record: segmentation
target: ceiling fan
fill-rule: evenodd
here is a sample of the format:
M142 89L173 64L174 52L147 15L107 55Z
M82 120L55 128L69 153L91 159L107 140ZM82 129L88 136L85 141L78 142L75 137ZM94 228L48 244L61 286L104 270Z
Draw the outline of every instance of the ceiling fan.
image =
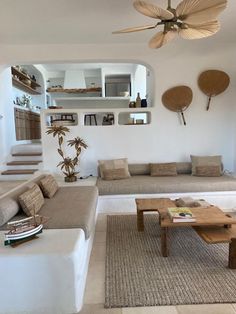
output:
M134 8L140 13L149 17L160 20L155 24L128 28L113 32L113 34L127 33L140 31L149 29L153 29L160 25L164 25L164 29L153 36L149 42L149 48L159 48L161 47L173 39L179 34L183 39L197 39L210 36L216 33L220 28L220 23L216 19L221 12L227 7L227 0L182 0L175 9L171 7L171 0L168 0L168 4L167 9L164 9L148 2L140 0L136 0L133 4Z

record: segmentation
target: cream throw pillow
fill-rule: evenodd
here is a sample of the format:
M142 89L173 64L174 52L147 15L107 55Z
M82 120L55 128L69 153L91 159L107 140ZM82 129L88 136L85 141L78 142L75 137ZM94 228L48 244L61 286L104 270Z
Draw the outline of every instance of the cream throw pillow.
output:
M192 167L192 175L196 175L196 167L199 166L219 166L221 170L222 160L222 156L197 156L191 155Z
M38 185L36 184L34 184L31 188L19 196L19 201L22 208L26 215L31 216L35 214L40 210L44 203L44 198L42 193Z
M151 176L177 176L177 172L176 163L172 162L174 163L151 163L150 166Z
M124 159L105 160L100 160L98 161L101 178L104 179L108 176L108 177L112 177L114 174L114 170L118 170L119 168L119 175L117 172L117 176L119 176L119 179L123 179L131 177L128 169L128 162L127 158L122 158ZM121 169L123 169L123 174L121 173ZM110 173L108 172L111 171Z
M47 175L47 176L40 180L39 185L42 190L44 197L48 198L52 198L59 188L58 184L54 177L51 175Z
M19 210L19 205L16 200L9 198L5 198L0 201L0 226L2 226L6 223L13 217L16 215Z

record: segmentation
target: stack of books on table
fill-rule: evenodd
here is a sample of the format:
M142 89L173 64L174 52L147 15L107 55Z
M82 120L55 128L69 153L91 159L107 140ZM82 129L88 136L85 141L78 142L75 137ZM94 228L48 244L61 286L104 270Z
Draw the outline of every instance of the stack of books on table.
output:
M177 222L175 223L182 222L180 223L187 222L195 222L196 220L192 213L190 208L188 207L171 207L173 208L168 208L168 213L173 223Z

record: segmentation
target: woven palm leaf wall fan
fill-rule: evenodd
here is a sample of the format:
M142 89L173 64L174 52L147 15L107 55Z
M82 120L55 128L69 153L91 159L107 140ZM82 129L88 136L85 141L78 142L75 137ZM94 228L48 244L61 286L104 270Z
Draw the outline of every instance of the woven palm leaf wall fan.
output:
M185 39L197 39L210 36L216 33L220 28L220 24L217 20L218 15L227 7L227 0L183 0L175 9L171 7L171 0L168 0L168 5L167 9L164 9L148 2L137 0L133 4L135 9L140 13L151 18L159 20L157 23L149 25L128 28L113 32L113 34L118 34L135 32L144 30L153 29L159 26L164 26L163 30L156 33L149 42L149 48L159 48L174 39L178 34Z

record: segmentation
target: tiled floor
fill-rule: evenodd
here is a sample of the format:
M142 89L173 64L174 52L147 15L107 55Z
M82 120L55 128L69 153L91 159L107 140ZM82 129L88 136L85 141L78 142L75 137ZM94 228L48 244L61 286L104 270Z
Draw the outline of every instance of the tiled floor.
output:
M193 305L179 306L145 307L114 309L104 309L103 305L104 301L104 291L105 269L105 256L106 234L106 214L99 214L97 222L95 238L91 256L86 288L85 295L85 304L80 314L236 314L236 304L231 304Z

